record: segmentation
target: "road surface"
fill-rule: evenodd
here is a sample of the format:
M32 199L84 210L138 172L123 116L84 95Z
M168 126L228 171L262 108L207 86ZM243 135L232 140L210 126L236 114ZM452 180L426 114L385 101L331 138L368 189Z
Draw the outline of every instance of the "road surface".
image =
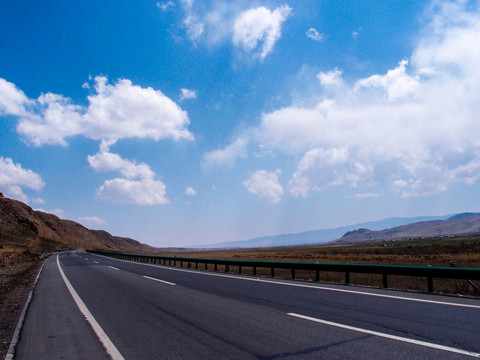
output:
M382 290L226 274L128 262L77 251L71 251L49 257L36 287L16 351L16 359L277 359L469 359L480 358L480 300Z

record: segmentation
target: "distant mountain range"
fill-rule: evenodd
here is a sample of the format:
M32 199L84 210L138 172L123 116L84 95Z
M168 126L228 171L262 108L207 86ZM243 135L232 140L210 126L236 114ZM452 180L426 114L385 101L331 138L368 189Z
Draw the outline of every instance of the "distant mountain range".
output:
M340 238L345 234L352 231L360 229L367 229L370 231L378 231L415 223L435 221L440 221L452 218L452 214L441 216L427 216L406 218L398 217L387 218L379 221L368 222L335 228L309 231L298 233L285 234L269 236L259 237L243 241L234 241L194 247L211 249L220 248L224 249L233 248L251 248L262 247L285 246L316 244L321 244L328 243ZM368 235L365 240L369 240Z
M0 249L7 251L27 251L34 254L41 254L66 248L98 249L141 253L156 250L151 247L129 238L114 236L103 230L91 230L76 222L68 220L61 219L54 215L40 211L35 211L30 207L22 202L7 198L0 197Z
M365 228L360 228L346 233L339 239L332 243L340 244L356 242L388 240L396 240L418 238L448 236L459 235L480 234L480 213L463 213L455 215L443 220L422 221L378 231Z

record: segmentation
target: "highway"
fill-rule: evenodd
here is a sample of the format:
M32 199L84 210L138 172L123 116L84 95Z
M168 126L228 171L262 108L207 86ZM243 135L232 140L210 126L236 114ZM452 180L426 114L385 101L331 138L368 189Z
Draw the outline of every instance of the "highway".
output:
M293 359L469 359L480 358L480 300L356 287L226 274L136 263L113 259L78 251L69 251L50 257L44 267L27 314L14 359Z

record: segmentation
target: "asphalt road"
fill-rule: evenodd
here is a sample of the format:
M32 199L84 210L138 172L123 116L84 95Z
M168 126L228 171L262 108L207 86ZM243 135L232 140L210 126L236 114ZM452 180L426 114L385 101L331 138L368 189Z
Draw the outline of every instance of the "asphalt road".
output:
M48 259L38 283L22 331L15 359L106 359L110 356L115 359L459 359L471 359L480 357L480 300L341 286L279 280L140 264L117 260L72 250ZM62 271L90 315L82 314L62 276Z

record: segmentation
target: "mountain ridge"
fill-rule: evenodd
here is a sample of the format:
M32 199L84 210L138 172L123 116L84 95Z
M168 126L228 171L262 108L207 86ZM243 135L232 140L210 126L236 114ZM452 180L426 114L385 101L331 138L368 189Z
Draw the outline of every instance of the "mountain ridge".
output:
M234 241L203 245L193 246L193 248L218 249L246 248L255 247L289 246L315 244L325 244L335 240L341 237L346 233L361 228L368 228L371 230L382 230L397 226L404 225L416 222L434 220L443 220L455 215L449 214L450 215L435 216L399 217L386 218L378 221L373 221L327 229L313 230L296 233L292 233L257 237L247 240Z
M91 230L72 220L61 219L55 215L41 211L34 210L26 204L20 201L3 197L0 197L0 249L13 249L38 254L59 250L65 248L77 248L119 251L152 252L156 249L130 238L114 236L103 230Z

